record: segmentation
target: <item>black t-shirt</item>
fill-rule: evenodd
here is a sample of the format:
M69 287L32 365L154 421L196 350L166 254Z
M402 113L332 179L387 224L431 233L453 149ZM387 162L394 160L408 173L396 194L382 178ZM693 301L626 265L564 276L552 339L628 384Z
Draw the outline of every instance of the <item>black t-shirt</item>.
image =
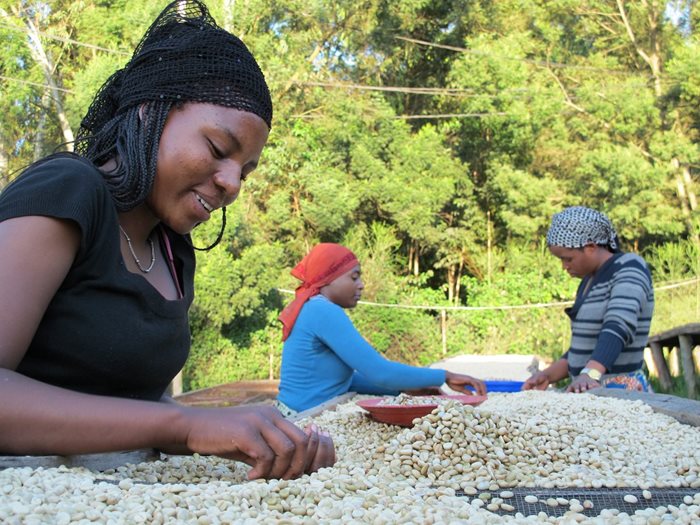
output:
M117 210L101 174L90 162L75 156L59 156L31 167L0 194L0 221L22 216L37 215L73 220L79 226L81 233L80 247L71 269L47 308L29 348L17 369L19 373L50 384L86 393L153 400L159 399L188 356L190 341L188 310L193 300L194 252L184 237L164 227L170 241L180 282L183 286L184 299L167 300L144 278L127 270L121 254Z

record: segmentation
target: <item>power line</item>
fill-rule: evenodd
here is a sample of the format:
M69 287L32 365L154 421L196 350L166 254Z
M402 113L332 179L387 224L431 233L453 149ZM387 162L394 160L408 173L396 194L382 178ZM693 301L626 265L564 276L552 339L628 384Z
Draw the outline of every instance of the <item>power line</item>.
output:
M369 306L415 310L446 311L484 311L507 310L559 307L564 307L574 304L574 301L553 302L545 303L535 303L516 305L492 306L456 306L426 305L413 305L382 303L363 301L358 301L358 304ZM671 284L654 287L654 291L661 291L699 283L700 278L695 278ZM294 294L294 291L280 288L276 288L276 291L287 294Z
M435 43L403 36L397 36L394 38L412 43L433 47L450 50L463 53L494 58L502 60L518 61L543 67L566 68L610 72L618 74L629 74L629 71L617 69L604 68L592 66L582 66L556 62L552 62L536 60L521 58L517 58L499 55L495 55L491 53L459 47Z
M504 90L498 95L476 94L473 89L444 88L403 88L395 86L377 86L324 82L306 82L298 84L322 87L385 91L405 92L419 94L448 94L452 96L471 96L482 98L499 98L504 92L521 93L532 91L527 88L515 88ZM441 114L399 115L391 117L397 119L411 120L424 119L469 118L479 118L491 116L505 116L511 114L507 112L495 112L491 113L463 113ZM0 79L46 88L54 89L53 86L0 75ZM294 118L311 119L322 118L323 115L297 115L290 116ZM73 90L56 87L57 91L74 94Z
M346 83L340 82L297 82L296 85L330 88L361 90L371 91L394 92L434 96L447 96L469 98L467 97L480 98L500 98L503 94L510 93L520 94L539 93L550 90L560 92L560 88L552 87L549 89L538 87L534 88L522 87L508 88L500 90L498 94L491 94L480 92L473 88L438 88L416 87L382 86ZM648 84L631 84L617 83L603 86L606 91L616 88L616 90L633 89L640 89L647 88ZM574 92L581 89L585 89L585 86L570 88ZM665 81L663 83L670 84L672 81Z
M700 278L694 278L690 279L656 287L655 288L656 291L663 291L676 288L698 283L700 280Z
M535 65L547 67L566 68L612 72L622 74L630 73L629 71L617 69L575 65L557 62L542 61L498 55L477 50L473 50L465 48L435 43L413 38L400 36L395 36L396 39L427 46L441 48L463 53L514 61L518 61ZM37 30L37 33L49 39L74 44L80 46L126 56L131 56L129 52L121 51L83 42L65 37L61 37ZM447 92L454 92L469 91L465 89L435 88L388 88L374 87L373 89L392 91L391 90L413 89L428 93L432 91ZM3 27L24 33L26 30L21 27L9 24L0 23L0 27ZM301 84L316 85L324 85L324 83L317 83L309 82Z
M497 306L476 306L472 307L466 306L441 306L393 304L389 303L380 303L364 301L358 301L358 304L369 306L416 310L427 310L434 311L447 310L452 311L469 310L473 311L478 310L501 310L524 309L566 306L573 304L574 301L545 303L539 303L519 305ZM294 291L285 289L277 288L276 291L287 294L294 294Z
M457 118L480 118L494 116L503 116L510 115L513 113L503 112L497 112L493 113L465 113L443 114L408 115L399 115L393 118L408 120L425 119L434 119Z
M74 94L75 92L71 90L39 83L6 76L0 75L0 79L5 80L13 81L19 83L40 87L51 89L53 89L67 93Z
M309 82L297 82L297 85L317 87L359 90L389 92L395 92L435 96L446 96L470 98L497 99L501 98L505 93L524 94L547 91L540 88L510 88L501 90L498 94L488 94L480 93L474 88L443 88L419 87L382 86L335 82L323 82L311 81ZM497 112L487 113L476 113L431 114L417 115L399 115L392 118L409 120L428 119L461 118L495 116L503 116L511 114L507 112ZM614 84L605 88L616 87L622 89L645 88L646 84ZM311 119L322 118L324 115L312 115L308 114L294 114L291 118ZM574 95L571 99L578 101L578 97ZM559 92L559 88L552 88L555 92ZM584 88L574 88L573 91Z
M567 68L584 70L603 71L621 74L627 74L631 72L624 70L591 66L584 66L569 64L558 62L551 62L497 55L487 52L442 44L435 43L403 36L395 36L394 38L408 42L422 45L450 50L463 53L495 58L505 60L517 61L544 67ZM115 54L126 56L130 56L131 53L86 43L73 39L65 37L61 37L37 30L38 34L50 39ZM24 28L10 24L0 23L0 27L4 27L13 30L21 32L26 32ZM427 90L432 88L423 88Z
M450 93L439 93L443 90L436 88L409 88L377 86L322 82L304 82L298 84L321 87L354 89L361 90L372 90L389 92L393 91L416 94L437 95L446 94L450 96L472 96L476 98L489 98L496 99L501 97L503 93L525 93L539 90L527 88L518 88L504 89L498 95L480 94L474 93L474 89L444 89ZM490 116L503 116L511 113L499 112L497 113L473 113L438 115L412 115L396 116L392 118L412 119L429 118L477 117ZM0 79L46 88L54 89L53 86L19 79L17 78L0 75ZM292 118L305 118L310 119L319 118L323 115L298 115L291 115ZM55 88L60 91L67 93L74 94L73 90L62 88ZM621 83L620 87L646 87L642 85L633 85L627 86Z
M470 92L475 96L495 98L499 95L476 94L474 89L464 88L433 88L386 86L373 86L325 82L300 82L299 85L306 85L324 87L337 87L341 88L397 92L403 92L413 94L453 96L467 96ZM589 66L581 66L562 63L541 61L503 56L459 47L433 43L408 37L396 36L397 39L428 46L442 48L459 52L508 60L519 61L536 65L561 68L569 68L612 72L622 74L630 72L623 70L619 70ZM38 34L53 40L124 56L130 56L130 53L83 42L70 38L57 36L37 30ZM26 32L22 27L4 23L0 23L0 27L4 27L15 31ZM530 88L511 88L501 92L510 92L516 91L528 92Z
M494 116L503 116L510 115L513 113L503 112L497 112L493 113L465 113L443 114L431 114L409 115L396 115L387 118L408 120L427 119L465 118L480 118ZM312 115L304 114L291 115L291 118L306 119L311 120L325 117L327 115L321 114Z
M478 93L474 88L443 88L421 87L383 86L354 84L338 82L299 82L298 85L307 86L323 87L338 88L373 91L396 92L414 94L436 95L457 96L469 96L467 95L478 96L495 97L499 95L485 95ZM527 88L512 88L507 91L527 91Z
M35 31L40 35L52 40L61 41L59 42L69 43L80 46L115 54L126 56L130 56L131 53L111 49L100 46L84 43L73 39L52 35L39 30ZM24 33L27 31L21 27L3 23L0 23L0 27L3 27Z

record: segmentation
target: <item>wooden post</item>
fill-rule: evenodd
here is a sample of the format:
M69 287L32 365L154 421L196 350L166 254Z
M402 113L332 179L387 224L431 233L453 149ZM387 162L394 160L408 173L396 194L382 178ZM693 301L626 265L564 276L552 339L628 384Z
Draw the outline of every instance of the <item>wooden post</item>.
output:
M650 342L649 345L656 370L662 387L667 391L671 389L672 383L669 371L663 352L661 345L657 342Z
M487 212L487 282L489 283L491 282L492 252L491 224L491 218L490 209Z
M667 362L670 374L673 377L677 377L681 374L680 369L679 349L674 346L669 348L669 350L667 358Z
M442 347L442 352L444 356L447 352L447 338L446 315L446 310L442 309L440 312L441 316L441 325Z
M688 397L692 399L696 396L697 389L695 371L695 366L693 360L692 350L693 346L692 341L692 337L680 334L679 337L679 344L680 358L682 365L683 373L687 388Z
M650 376L659 378L659 373L656 367L650 347L646 347L643 352L643 359L648 371Z

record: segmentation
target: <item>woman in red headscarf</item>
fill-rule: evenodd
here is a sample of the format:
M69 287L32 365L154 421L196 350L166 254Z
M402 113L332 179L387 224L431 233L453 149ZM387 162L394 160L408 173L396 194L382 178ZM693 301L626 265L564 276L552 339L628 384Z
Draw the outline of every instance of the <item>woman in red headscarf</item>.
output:
M315 246L292 271L292 275L303 282L296 290L296 297L283 311L279 318L283 325L283 349L280 387L277 403L280 410L288 415L310 408L349 391L370 394L394 395L402 391L438 387L444 383L457 392L469 388L482 396L486 391L484 383L472 377L443 370L410 366L384 359L359 333L343 309L357 306L364 286L362 281L360 263L350 250L338 244L323 243Z

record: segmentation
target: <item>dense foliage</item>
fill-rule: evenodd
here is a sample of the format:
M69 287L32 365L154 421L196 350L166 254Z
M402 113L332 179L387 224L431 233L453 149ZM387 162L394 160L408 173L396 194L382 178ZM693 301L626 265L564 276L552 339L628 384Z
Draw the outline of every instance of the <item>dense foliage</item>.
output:
M363 263L367 300L390 304L433 306L426 311L360 306L351 315L368 339L390 357L424 364L450 353L531 352L554 358L566 345L569 330L560 308L449 311L443 318L440 306L503 306L571 300L577 284L564 274L541 242L551 214L568 205L585 204L607 212L619 230L625 248L643 253L652 265L657 283L698 275L698 217L695 190L699 160L700 42L695 30L700 14L696 1L610 0L209 0L213 15L251 47L268 79L276 102L273 130L261 164L230 213L224 244L199 258L196 302L192 313L193 353L185 371L190 388L241 378L264 378L278 369L281 343L277 315L295 284L288 270L317 241L343 242L357 252ZM70 141L96 88L127 56L165 1L127 0L36 1L0 0L0 86L0 188L24 165ZM699 318L693 291L660 292L655 329L665 328ZM194 233L198 244L208 244L218 234L218 216Z

